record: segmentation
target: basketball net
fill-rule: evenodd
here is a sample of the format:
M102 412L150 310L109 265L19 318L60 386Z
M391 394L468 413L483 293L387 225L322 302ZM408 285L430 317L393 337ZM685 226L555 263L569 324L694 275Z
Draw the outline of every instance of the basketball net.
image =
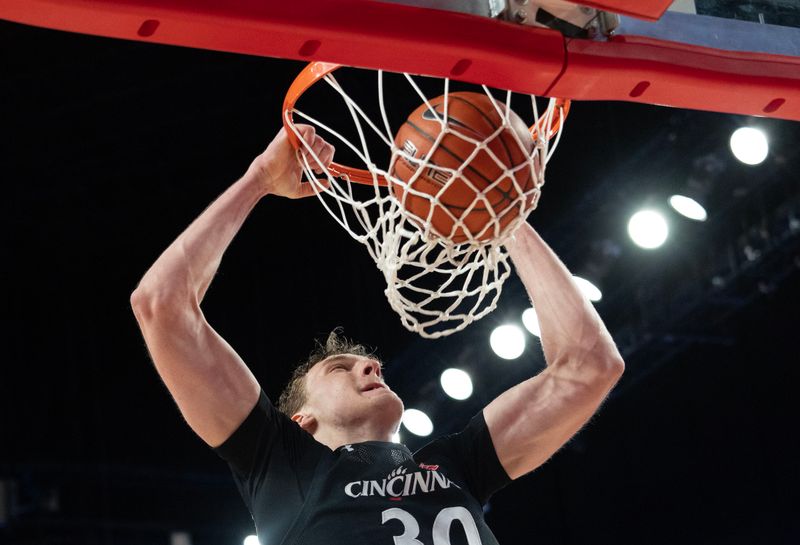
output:
M284 123L296 148L305 174L328 213L356 240L365 246L386 281L385 295L406 328L426 338L439 338L461 330L495 309L505 281L510 275L509 255L504 245L536 206L544 180L545 167L559 141L568 104L551 98L540 114L534 95L530 99L535 120L531 130L535 145L530 153L516 132L514 138L526 158L522 164L510 167L499 161L487 145L499 132L510 128L509 117L512 92L506 92L503 102L498 101L486 86L480 87L492 100L504 123L492 135L480 142L454 130L446 116L450 81L444 78L445 114L435 111L413 76L404 73L405 80L444 127L425 157L417 157L396 145L394 139L397 128L390 127L384 99L384 71L377 71L379 119L371 119L331 74L339 66L313 62L306 71L316 70L315 80L324 80L341 99L351 116L357 138L352 141L333 128L297 108L294 101L311 83L301 83L299 93L284 104ZM301 135L294 122L308 123L339 150L344 145L364 164L362 169L346 167L338 164L324 165ZM471 142L475 149L458 169L443 168L428 161L445 135L453 135ZM488 188L477 188L463 176L466 166L481 150L491 156L503 172ZM438 199L457 178L474 188L477 198L462 214L456 215ZM501 210L494 210L485 192L510 181L517 195ZM457 243L432 228L432 214L449 214L454 231L466 234L466 241ZM419 191L412 184L424 172L436 175L443 181L443 189L433 196ZM480 233L470 233L463 220L477 205L489 212L489 219ZM409 194L430 200L427 217L417 217L403 206ZM367 141L377 139L388 148L391 158L387 164L376 164ZM393 163L399 159L416 166L415 174L406 182L391 174ZM523 189L514 175L521 168L529 168L534 182ZM517 214L510 222L506 218L501 229L499 219L510 212ZM307 153L298 153L301 145Z

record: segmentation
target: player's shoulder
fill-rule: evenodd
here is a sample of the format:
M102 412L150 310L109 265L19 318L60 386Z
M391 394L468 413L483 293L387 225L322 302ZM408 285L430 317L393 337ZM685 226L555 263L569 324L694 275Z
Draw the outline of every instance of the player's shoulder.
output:
M473 417L457 431L443 435L433 440L417 450L414 454L415 460L426 457L437 456L459 459L467 458L471 455L477 455L476 451L469 446L475 443L476 437L483 433L488 433L482 411Z

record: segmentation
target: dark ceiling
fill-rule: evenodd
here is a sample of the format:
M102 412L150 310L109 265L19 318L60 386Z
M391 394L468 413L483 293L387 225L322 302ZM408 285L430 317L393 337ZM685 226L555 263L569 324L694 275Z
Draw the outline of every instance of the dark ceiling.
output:
M170 531L189 531L195 544L238 545L253 526L222 461L189 431L152 367L128 304L129 294L156 257L206 205L240 176L277 130L283 93L301 67L300 63L66 34L2 22L0 26L0 148L2 155L3 354L0 377L0 544L167 544ZM794 123L626 104L576 103L559 149L552 161L540 205L530 220L573 271L598 271L605 296L597 307L626 357L626 376L593 421L548 463L492 499L488 520L501 543L574 544L727 544L799 542L797 402L798 242L800 127ZM259 204L228 251L203 307L210 322L241 354L270 396L277 396L293 365L310 351L313 339L340 325L348 335L376 347L387 363L387 376L409 405L430 409L439 434L457 428L501 390L537 372L545 364L534 338L520 361L499 361L488 349L488 332L497 324L517 320L528 302L517 279L510 280L496 312L446 341L424 341L404 329L384 298L382 278L365 251L329 218L314 198L300 202L268 197ZM628 215L642 204L664 208L664 198L689 182L704 189L709 203L710 221L698 225L671 213L672 237L660 251L637 251L624 233ZM734 127L754 124L770 133L771 156L757 168L740 164L730 155L727 140ZM475 375L476 393L468 402L446 401L435 382L443 367L466 367Z

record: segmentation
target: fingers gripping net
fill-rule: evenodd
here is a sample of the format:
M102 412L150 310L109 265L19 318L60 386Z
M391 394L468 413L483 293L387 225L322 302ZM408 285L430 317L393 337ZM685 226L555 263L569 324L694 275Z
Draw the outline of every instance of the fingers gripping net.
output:
M510 91L498 102L487 87L482 87L502 122L489 136L478 137L451 119L450 80L443 80L443 102L434 105L415 78L404 73L404 79L418 104L425 104L425 117L438 123L439 131L426 153L419 154L413 145L395 143L396 127L389 120L399 112L387 111L385 99L386 73L377 71L377 106L367 113L330 72L323 78L340 100L353 125L336 130L326 122L293 106L284 112L286 126L298 137L298 153L304 172L327 211L356 240L364 245L386 280L385 295L406 328L430 339L455 333L494 310L511 269L505 244L536 206L544 180L544 169L560 138L562 123L556 100L551 99L540 116L535 97L530 97L536 128L529 133L514 125ZM361 165L359 169L324 164L295 123L307 124L337 148L337 159L345 152ZM517 146L521 160L511 165L499 158L497 140L503 133L504 147ZM445 165L440 151L455 144L472 151ZM484 172L500 173L491 179L475 169L479 161ZM469 196L469 202L453 204L453 196ZM400 163L407 173L405 181L397 173Z

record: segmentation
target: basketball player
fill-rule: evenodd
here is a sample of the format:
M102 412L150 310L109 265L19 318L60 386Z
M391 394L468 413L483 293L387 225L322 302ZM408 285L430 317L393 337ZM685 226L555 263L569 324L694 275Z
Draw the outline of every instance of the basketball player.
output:
M537 309L547 367L541 373L506 391L475 416L462 432L436 440L412 454L406 447L389 442L399 425L404 404L383 380L380 363L362 348L333 335L298 372L280 399L285 414L274 407L242 360L205 320L200 305L225 251L255 204L266 195L299 198L314 194L308 184L301 184L301 170L283 129L253 162L244 176L221 195L175 240L148 270L130 300L155 366L192 430L230 464L236 483L254 519L261 545L497 545L484 520L482 506L493 492L540 466L585 424L623 373L624 364L608 332L591 305L578 290L565 266L529 225L524 224L508 247L517 271ZM303 137L326 165L332 160L334 149L307 126L300 127Z

